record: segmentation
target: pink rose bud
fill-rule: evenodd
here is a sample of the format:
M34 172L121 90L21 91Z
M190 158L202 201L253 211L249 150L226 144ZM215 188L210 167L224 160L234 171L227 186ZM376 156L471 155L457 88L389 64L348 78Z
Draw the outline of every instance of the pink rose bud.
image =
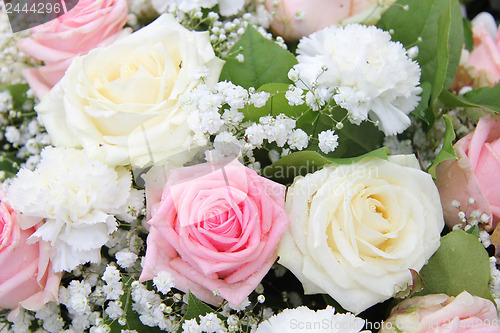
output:
M95 47L108 45L118 38L127 20L128 9L126 0L105 0L101 1L89 0L80 0L76 6L67 13L47 23L31 29L32 36L19 40L18 46L21 51L37 60L44 62L44 66L26 69L22 72L36 96L40 98L44 95L63 77L73 58L87 53Z
M272 30L286 40L295 41L314 32L332 25L343 23L360 23L373 24L379 19L382 12L392 4L396 0L387 0L381 3L377 0L266 0L265 5L268 11L274 16L271 25Z
M44 242L31 244L26 240L37 230L33 227L25 230L20 229L17 215L7 202L4 193L0 191L0 309L16 309L20 306L29 310L37 310L50 301L57 300L61 275L53 273L49 258L50 246ZM12 311L8 319L13 319L18 311Z
M144 281L152 279L162 271L166 271L173 277L175 287L185 292L190 291L200 299L212 304L220 304L223 298L235 306L240 305L262 280L277 258L277 243L290 222L284 210L285 186L259 176L255 171L245 167L236 161L224 165L202 164L189 167L175 169L165 176L165 169L152 169L146 176L146 193L148 200L148 211L151 218L148 222L150 230L147 240L147 246L143 269L140 280ZM157 193L158 185L163 188L161 196Z
M400 303L392 309L390 317L383 323L382 328L378 333L391 333L396 332L417 333L496 333L500 332L499 320L497 316L495 305L490 301L470 294L465 291L455 297L450 297L444 294L435 294L423 296L412 297Z
M454 146L458 159L442 161L436 168L437 185L440 193L446 224L451 227L461 222L459 211L453 201L460 203L460 210L468 212L467 219L474 210L489 215L488 229L495 226L500 220L500 174L500 115L492 116L488 115L480 119L475 130L457 142Z

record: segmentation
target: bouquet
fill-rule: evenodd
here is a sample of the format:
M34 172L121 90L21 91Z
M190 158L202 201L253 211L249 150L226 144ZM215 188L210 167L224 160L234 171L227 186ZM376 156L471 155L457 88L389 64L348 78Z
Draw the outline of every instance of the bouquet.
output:
M500 254L500 144L500 37L495 19L499 13L495 3L449 0L350 1L336 0L293 1L289 0L85 0L77 1L6 1L1 3L0 162L0 332L346 332L499 332L500 276L496 261Z

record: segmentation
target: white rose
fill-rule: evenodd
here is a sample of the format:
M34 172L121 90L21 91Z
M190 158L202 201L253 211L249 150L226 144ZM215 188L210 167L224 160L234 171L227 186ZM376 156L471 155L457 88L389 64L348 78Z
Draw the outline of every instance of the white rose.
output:
M41 102L36 109L55 146L83 147L89 156L103 161L110 165L126 165L143 166L152 160L157 165L167 158L184 151L190 147L193 134L187 123L188 112L182 108L181 97L202 82L211 85L216 83L224 62L215 56L207 32L192 32L181 26L172 16L165 14L149 25L138 31L117 41L108 47L96 48L86 55L75 59L63 78ZM202 78L197 76L201 68L206 69L209 74Z
M419 271L440 245L440 233L444 225L443 215L438 192L430 175L420 170L416 159L413 155L389 157L389 161L378 159L367 159L351 165L328 166L314 173L297 178L288 190L285 207L290 219L290 227L282 237L279 249L280 263L292 271L302 283L306 294L328 293L346 310L358 313L377 303L392 297L396 292L411 282L410 268Z

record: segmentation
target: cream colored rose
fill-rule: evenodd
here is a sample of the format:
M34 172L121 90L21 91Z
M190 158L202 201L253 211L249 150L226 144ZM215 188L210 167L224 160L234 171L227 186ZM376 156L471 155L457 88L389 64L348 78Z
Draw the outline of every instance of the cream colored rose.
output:
M41 102L36 109L55 146L83 147L91 158L99 159L112 166L130 164L142 167L152 160L156 164L189 148L193 134L187 123L188 112L183 110L180 100L183 94L190 92L201 80L208 85L217 83L224 62L215 56L207 32L193 32L184 28L171 16L165 14L149 25L109 46L92 50L89 54L75 59L63 78Z
M365 159L352 165L328 166L307 176L297 178L288 190L285 208L290 218L290 227L282 237L279 249L279 263L291 270L302 283L306 294L327 293L348 311L360 312L377 303L388 299L411 282L410 268L419 271L440 245L440 233L444 225L443 215L438 192L430 175L421 171L414 155L389 157L389 161L378 159Z

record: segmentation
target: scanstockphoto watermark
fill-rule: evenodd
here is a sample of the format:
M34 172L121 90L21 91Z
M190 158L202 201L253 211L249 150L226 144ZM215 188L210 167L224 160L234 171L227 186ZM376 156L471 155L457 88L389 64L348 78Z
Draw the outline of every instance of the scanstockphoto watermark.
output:
M373 322L353 317L340 320L334 317L330 319L324 319L315 321L307 320L302 320L294 318L289 321L289 328L298 332L308 332L312 330L329 332L334 331L358 331L362 330L375 331L385 330L395 332L402 332L407 331L412 332L442 329L454 331L459 328L468 330L486 328L495 328L500 329L500 319L486 319L482 320L477 318L462 319L461 321L458 317L451 319L438 321L434 321L426 323L415 321L399 321L395 323L388 321Z
M330 319L326 318L315 321L307 320L303 320L295 318L291 319L288 326L291 330L310 332L311 330L328 332L335 331L350 331L371 330L377 331L381 329L392 329L392 322L371 322L354 317L344 317L339 320L338 315Z

